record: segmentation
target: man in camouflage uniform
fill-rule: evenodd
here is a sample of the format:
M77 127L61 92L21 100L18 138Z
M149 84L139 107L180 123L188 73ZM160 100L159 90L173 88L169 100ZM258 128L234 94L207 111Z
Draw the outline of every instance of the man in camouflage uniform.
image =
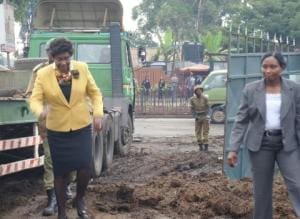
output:
M199 147L200 151L208 151L208 144L209 124L209 118L208 113L209 109L208 100L203 94L203 89L200 85L196 85L194 88L194 92L195 96L191 97L190 102L192 114L195 119L195 133Z
M54 188L54 179L52 161L51 157L50 150L47 138L46 119L39 119L38 123L39 133L43 140L44 158L44 177L43 175L44 186L46 190L48 199L47 205L43 212L43 216L50 216L55 214L57 207L57 203ZM37 72L41 69L50 64L54 62L50 52L50 44L53 38L46 43L46 50L48 57L48 61L41 63L34 67L32 73L31 78L27 87L25 94L28 98L31 95L37 75ZM67 188L66 195L69 199L73 196L69 185ZM70 181L74 181L76 176L75 175L76 172L72 172L70 175Z

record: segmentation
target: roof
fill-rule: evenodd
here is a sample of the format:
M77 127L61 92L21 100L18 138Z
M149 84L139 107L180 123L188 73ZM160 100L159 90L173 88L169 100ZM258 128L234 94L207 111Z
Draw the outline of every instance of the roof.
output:
M215 70L210 73L210 74L214 74L227 73L228 70L226 69L222 69L218 70Z

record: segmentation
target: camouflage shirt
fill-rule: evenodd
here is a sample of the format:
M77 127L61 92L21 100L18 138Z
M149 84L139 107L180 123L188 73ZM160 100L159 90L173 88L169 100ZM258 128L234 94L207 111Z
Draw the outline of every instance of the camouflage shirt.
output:
M39 70L48 65L49 65L49 62L44 62L35 66L33 69L30 80L27 87L25 95L28 97L32 94L32 92L37 75L38 70ZM46 124L46 120L44 119L40 119L39 117L38 121L38 125L39 133L42 138L43 139L47 137Z
M195 96L191 97L190 102L192 114L194 118L199 119L203 119L207 118L209 109L208 100L204 95L199 96L201 97L197 97Z
M38 70L39 70L44 67L50 64L49 63L48 61L46 62L44 62L39 64L34 67L32 72L31 77L26 90L25 94L26 96L30 96L32 92L34 85L37 75Z

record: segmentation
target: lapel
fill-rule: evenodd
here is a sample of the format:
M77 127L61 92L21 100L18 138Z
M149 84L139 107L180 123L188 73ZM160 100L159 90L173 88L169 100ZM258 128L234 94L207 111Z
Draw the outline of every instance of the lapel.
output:
M293 95L293 88L288 84L286 79L282 78L281 95L281 104L280 115L280 119L283 120L283 119L287 114L289 109L292 102L291 98Z
M72 105L73 102L75 97L74 94L75 87L76 87L79 80L79 77L78 79L74 79L72 76L72 82L71 89L70 100L68 104L71 105ZM72 60L70 66L70 71L74 70L75 69L74 66L75 64Z
M52 68L51 71L51 76L52 84L54 85L53 89L56 89L58 93L58 95L60 99L63 103L64 104L68 106L69 107L70 105L63 94L58 82L55 74L55 64L53 63L51 67ZM72 88L73 90L73 86L72 84Z
M263 79L259 81L255 90L255 94L254 96L255 102L260 113L264 121L266 121L266 99L265 90L264 79Z

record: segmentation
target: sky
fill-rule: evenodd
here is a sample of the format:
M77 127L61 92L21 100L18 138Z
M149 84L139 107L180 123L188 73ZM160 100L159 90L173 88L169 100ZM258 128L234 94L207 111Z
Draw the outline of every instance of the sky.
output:
M142 2L142 0L120 0L123 6L124 13L123 16L123 22L125 30L129 31L130 30L135 30L137 29L137 25L135 21L133 21L131 17L132 17L132 9L135 5L136 6Z

